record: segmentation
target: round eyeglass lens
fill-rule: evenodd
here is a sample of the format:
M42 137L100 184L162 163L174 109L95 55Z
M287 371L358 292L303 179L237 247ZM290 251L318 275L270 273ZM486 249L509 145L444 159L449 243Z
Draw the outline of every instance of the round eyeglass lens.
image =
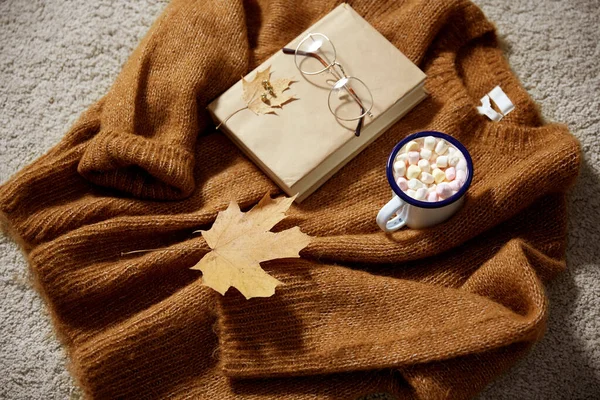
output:
M296 49L295 56L295 61L296 65L301 72L308 75L314 75L325 71L332 66L336 59L336 53L335 48L327 36L319 33L311 33L301 41Z
M369 89L360 79L353 77L345 77L335 82L329 95L328 104L331 111L338 119L348 121L357 120L366 115L372 109L373 103L372 95Z

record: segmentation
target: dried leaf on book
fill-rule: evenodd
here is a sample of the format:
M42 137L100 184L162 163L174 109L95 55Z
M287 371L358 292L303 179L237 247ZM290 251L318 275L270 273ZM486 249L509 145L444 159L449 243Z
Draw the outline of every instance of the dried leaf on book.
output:
M298 258L300 251L310 243L310 237L295 227L276 233L269 231L272 227L285 218L285 214L294 199L285 197L273 199L267 194L256 206L246 213L241 212L239 207L235 202L231 202L226 210L219 213L211 229L201 232L211 250L192 268L203 272L203 283L224 295L230 287L235 287L248 299L255 297L270 297L281 282L266 273L260 266L260 262L283 258Z
M291 79L283 78L270 80L270 66L262 71L257 71L255 78L249 82L242 77L242 82L243 90L242 97L248 108L258 115L263 114L276 113L275 111L291 100L295 99L293 94L284 93L294 81ZM264 82L268 82L272 90L265 89Z

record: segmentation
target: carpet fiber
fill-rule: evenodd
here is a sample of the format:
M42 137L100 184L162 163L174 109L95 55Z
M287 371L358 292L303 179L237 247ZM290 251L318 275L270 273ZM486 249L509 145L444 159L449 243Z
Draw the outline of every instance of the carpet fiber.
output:
M600 399L600 138L600 101L598 97L600 90L600 0L555 1L499 0L475 0L497 27L511 65L527 90L539 104L546 119L566 123L582 145L584 160L579 180L570 196L570 226L567 259L569 269L549 285L550 311L547 334L515 368L492 384L480 395L480 399ZM57 142L81 112L106 92L131 51L167 2L155 0L126 1L110 0L87 1L82 0L0 0L0 182L6 181L10 176L41 155ZM42 301L31 286L25 261L15 244L5 237L0 238L0 399L64 399L81 397L68 374L65 355L54 334Z

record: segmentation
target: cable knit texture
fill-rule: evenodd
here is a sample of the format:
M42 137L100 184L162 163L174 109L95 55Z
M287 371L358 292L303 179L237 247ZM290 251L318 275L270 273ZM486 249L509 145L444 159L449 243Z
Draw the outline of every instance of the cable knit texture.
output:
M223 297L202 285L200 273L188 269L210 250L202 238L190 234L194 229L207 228L232 199L247 210L267 192L276 195L280 191L213 126L204 108L211 100L340 3L328 0L222 1L173 1L150 29L107 94L81 116L59 144L0 188L0 205L5 225L26 251L38 288L49 305L58 333L69 352L72 372L89 398L322 399L352 399L383 392L400 399L469 399L523 356L544 331L548 305L542 284L564 269L566 215L564 194L576 178L580 161L578 144L563 125L543 123L536 107L506 64L492 25L475 5L465 0L354 1L350 5L428 74L426 86L431 96L353 160L306 201L291 208L290 217L275 228L283 229L296 225L315 238L299 259L267 262L263 267L283 283L272 298L246 300L233 288ZM446 223L424 230L405 229L387 236L374 224L378 209L391 197L384 171L387 155L398 141L415 131L437 129L458 138L473 156L475 174L464 207ZM516 110L497 124L477 114L478 99L499 84L516 105ZM127 251L168 246L168 250L122 256Z

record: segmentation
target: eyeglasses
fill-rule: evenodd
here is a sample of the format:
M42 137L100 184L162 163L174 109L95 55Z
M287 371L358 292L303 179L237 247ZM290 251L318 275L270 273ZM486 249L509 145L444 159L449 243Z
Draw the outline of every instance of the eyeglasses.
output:
M364 82L355 77L347 76L341 64L336 61L336 52L335 47L328 37L320 33L309 33L298 45L296 49L285 48L281 50L286 54L295 54L295 64L303 75L316 75L327 71L336 79L326 81L332 86L328 99L328 107L332 114L341 121L359 121L355 131L355 136L360 136L365 116L373 117L371 111L373 104L372 94Z

